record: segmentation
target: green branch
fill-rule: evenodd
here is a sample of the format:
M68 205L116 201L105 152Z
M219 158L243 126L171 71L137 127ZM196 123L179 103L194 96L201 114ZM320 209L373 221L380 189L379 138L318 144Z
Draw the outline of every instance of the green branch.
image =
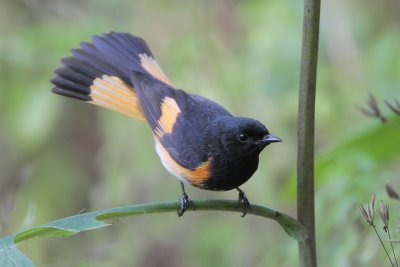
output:
M16 248L15 244L35 237L58 236L68 236L81 232L100 228L111 225L112 220L124 217L145 214L168 212L175 213L180 206L180 201L172 201L168 202L162 202L134 205L107 209L80 214L47 223L40 226L1 238L0 239L0 266L17 266L32 267L35 265ZM306 232L304 227L294 218L281 212L265 207L257 205L250 205L250 210L247 211L247 216L254 215L274 220L280 224L286 233L298 241L303 242L306 238ZM206 200L204 201L194 201L196 208L196 213L203 210L228 211L242 213L241 209L237 207L237 201L223 200ZM188 209L183 218L177 218L177 220L184 220L184 217L190 215Z
M11 235L0 239L1 246L4 250L12 247L17 243L36 237L53 236L66 236L85 231L96 229L110 225L111 220L123 217L144 214L168 212L176 213L176 211L180 206L180 201L171 201L169 202L162 202L134 205L107 209L80 214L47 223L40 226ZM247 215L254 215L274 220L278 222L289 235L300 242L306 239L305 228L294 218L281 212L265 207L257 205L251 205L249 210L247 211ZM204 210L227 211L242 213L241 209L237 207L237 202L228 200L206 200L204 201L194 201L196 208L196 212ZM2 258L2 250L0 250L0 263ZM188 213L183 216L190 216ZM177 221L182 219L177 217Z

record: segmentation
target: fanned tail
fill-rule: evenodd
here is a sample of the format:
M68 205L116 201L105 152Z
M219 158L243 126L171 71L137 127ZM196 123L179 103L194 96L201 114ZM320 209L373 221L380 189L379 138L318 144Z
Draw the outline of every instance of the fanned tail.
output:
M126 33L117 33L113 32L99 36L93 36L92 43L81 43L80 48L72 50L72 57L65 58L61 61L63 66L55 71L56 74L51 81L56 86L51 90L57 94L81 100L116 111L128 116L143 120L145 119L134 88L131 81L130 77L133 72L138 72L146 75L150 75L166 84L172 85L155 60L149 48L143 39Z

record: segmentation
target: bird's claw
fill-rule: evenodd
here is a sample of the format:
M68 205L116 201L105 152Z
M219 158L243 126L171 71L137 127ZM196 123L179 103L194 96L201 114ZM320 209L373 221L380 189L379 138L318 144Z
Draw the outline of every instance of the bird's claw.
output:
M243 212L241 216L242 217L243 217L247 214L247 210L250 210L250 204L246 195L241 189L237 188L237 189L239 192L237 207L238 209L241 206L243 206Z
M179 210L177 210L177 213L179 217L180 217L184 214L188 207L188 205L192 206L193 210L195 210L195 206L191 199L188 196L184 191L182 194L182 195L179 200L181 205Z

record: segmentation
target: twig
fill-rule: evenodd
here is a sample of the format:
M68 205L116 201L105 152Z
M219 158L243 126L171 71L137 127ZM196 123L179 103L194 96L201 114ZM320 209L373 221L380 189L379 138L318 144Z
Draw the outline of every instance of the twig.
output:
M400 116L400 104L397 99L394 99L394 104L392 104L388 101L386 100L384 101L387 106L396 114Z
M384 225L383 229L388 235L389 240L391 240L390 232L389 227L389 206L384 204L382 200L381 199L380 206L380 207L377 211ZM393 256L396 262L396 266L398 267L398 264L396 255L394 250L393 243L390 243L392 250Z
M397 267L399 267L397 259L393 245L393 244L391 241L390 243L392 250L393 256L395 260L396 264ZM387 232L389 239L390 241L391 239L391 237L389 228L387 228Z
M390 262L392 266L393 267L394 267L393 261L392 260L379 234L376 228L376 226L374 222L375 216L374 218L375 210L375 193L372 198L371 203L367 202L367 209L365 209L361 204L360 207L359 206L362 215L367 223L371 226L372 226ZM386 205L381 201L380 207L377 211L382 220L384 224L384 231L388 233L389 211L389 209L387 205ZM391 244L393 252L394 257L396 261L396 266L398 267L397 263L396 254L395 256L393 245Z
M384 249L384 250L386 253L387 257L388 257L390 262L393 267L394 267L394 265L390 256L380 236L376 229L376 227L373 223L371 226L372 226L377 236L378 237L381 244Z
M362 107L358 107L359 110L365 115L369 117L374 117L380 119L382 123L386 123L387 120L385 116L384 117L378 105L376 98L370 92L367 106L367 108Z

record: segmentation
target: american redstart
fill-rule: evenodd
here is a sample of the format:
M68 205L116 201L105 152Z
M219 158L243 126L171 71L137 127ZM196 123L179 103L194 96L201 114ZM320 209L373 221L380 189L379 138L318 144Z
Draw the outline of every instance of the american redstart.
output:
M93 36L92 43L82 42L79 49L72 49L72 56L62 59L63 66L55 71L56 75L51 81L55 86L52 91L57 94L89 102L140 120L146 120L152 130L157 152L164 167L181 181L182 194L180 198L181 206L177 214L182 216L189 204L195 208L184 189L184 182L202 189L221 191L235 189L239 191L238 206L243 205L243 217L250 204L245 194L239 187L251 177L258 167L260 153L269 143L282 142L280 138L273 136L262 123L254 119L233 116L222 106L204 97L188 93L175 87L162 71L145 41L139 37L124 33L112 32L101 36Z

